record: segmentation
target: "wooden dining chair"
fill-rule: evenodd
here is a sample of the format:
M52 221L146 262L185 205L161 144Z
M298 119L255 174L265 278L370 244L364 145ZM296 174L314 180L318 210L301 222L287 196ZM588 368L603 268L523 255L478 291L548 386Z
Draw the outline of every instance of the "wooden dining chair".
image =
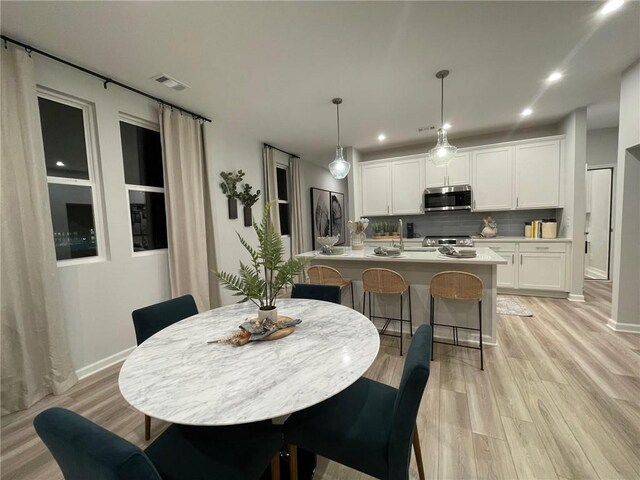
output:
M192 295L186 295L152 305L133 311L132 314L137 343L139 345L158 332L167 327L181 320L198 314L198 310L194 299ZM151 434L151 417L145 414L145 440L149 441Z
M437 274L432 277L430 285L430 323L432 331L432 339L431 358L433 361L433 343L437 343L462 347L480 350L480 369L483 370L482 312L483 283L481 279L475 275L470 273L457 271L445 271ZM459 300L474 301L478 302L478 328L464 327L450 324L436 323L435 318L435 298L439 298L453 300ZM458 333L458 329L460 329L479 332L479 346L469 345L459 342ZM434 334L435 326L442 326L452 328L452 342L435 341Z
M281 426L269 422L216 428L172 425L168 428L144 450L70 410L55 407L45 410L36 416L33 423L36 431L50 451L67 480L129 480L222 479L253 480L258 478L278 456L282 443ZM272 471L272 480L279 480L279 471Z
M408 351L399 389L362 377L345 390L319 404L291 415L284 424L284 439L289 446L290 460L290 480L297 480L296 460L298 447L305 449L379 479L388 480L408 480L412 444L415 452L420 480L425 478L416 420L421 401L428 381L430 369L431 330L428 325L422 325L415 333Z
M315 265L308 268L307 273L310 284L337 286L342 292L342 289L349 287L350 289L352 304L352 308L355 308L353 284L352 280L344 278L340 272L332 267L320 265Z

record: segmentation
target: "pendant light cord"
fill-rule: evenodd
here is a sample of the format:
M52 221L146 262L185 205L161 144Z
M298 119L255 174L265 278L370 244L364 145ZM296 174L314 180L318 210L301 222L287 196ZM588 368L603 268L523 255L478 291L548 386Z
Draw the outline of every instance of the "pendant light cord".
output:
M336 104L337 114L337 145L339 148L340 144L340 129L339 110L339 104Z
M444 92L444 77L442 77L441 80L441 129L443 126L443 116Z

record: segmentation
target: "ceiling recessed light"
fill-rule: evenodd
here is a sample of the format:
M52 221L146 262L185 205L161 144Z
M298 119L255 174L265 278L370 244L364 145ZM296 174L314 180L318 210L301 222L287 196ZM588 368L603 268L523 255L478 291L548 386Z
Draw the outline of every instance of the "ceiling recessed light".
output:
M379 134L377 138L379 140L377 141L382 141L386 140L386 135L385 135L381 133L382 134Z
M447 123L446 123L442 125L442 128L445 130L449 130L452 126L451 124Z
M521 112L521 116L525 117L530 116L533 112L534 111L530 108L526 108Z
M562 78L563 74L557 71L556 71L552 73L551 73L547 79L547 81L551 83L559 80Z
M601 15L607 15L617 10L623 5L624 1L625 0L608 0L601 9L600 11Z
M61 161L57 161L56 164L56 166L63 167L66 165Z

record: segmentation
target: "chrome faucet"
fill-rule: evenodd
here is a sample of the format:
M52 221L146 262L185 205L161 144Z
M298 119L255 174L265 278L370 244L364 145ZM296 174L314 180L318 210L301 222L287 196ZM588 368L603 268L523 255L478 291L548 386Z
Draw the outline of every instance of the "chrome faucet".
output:
M403 231L403 222L401 218L400 220L399 218L398 223L399 228L398 228L400 236L400 243L399 248L401 252L404 252L404 248Z

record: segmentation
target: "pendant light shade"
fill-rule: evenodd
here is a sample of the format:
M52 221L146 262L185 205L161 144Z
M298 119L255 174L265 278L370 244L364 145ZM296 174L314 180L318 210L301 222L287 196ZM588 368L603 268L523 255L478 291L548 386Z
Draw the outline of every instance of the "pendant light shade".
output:
M333 98L332 103L336 105L337 117L337 142L335 159L329 164L329 170L333 177L337 179L342 179L346 177L350 171L351 165L344 158L342 145L340 147L340 134L339 111L339 106L342 102L342 98Z
M437 72L436 77L441 80L441 125L438 131L438 138L436 146L429 150L429 157L431 161L435 166L444 167L449 165L457 152L457 147L450 145L447 139L447 132L443 127L444 123L443 119L444 105L444 78L448 76L449 72L448 70L444 70Z

